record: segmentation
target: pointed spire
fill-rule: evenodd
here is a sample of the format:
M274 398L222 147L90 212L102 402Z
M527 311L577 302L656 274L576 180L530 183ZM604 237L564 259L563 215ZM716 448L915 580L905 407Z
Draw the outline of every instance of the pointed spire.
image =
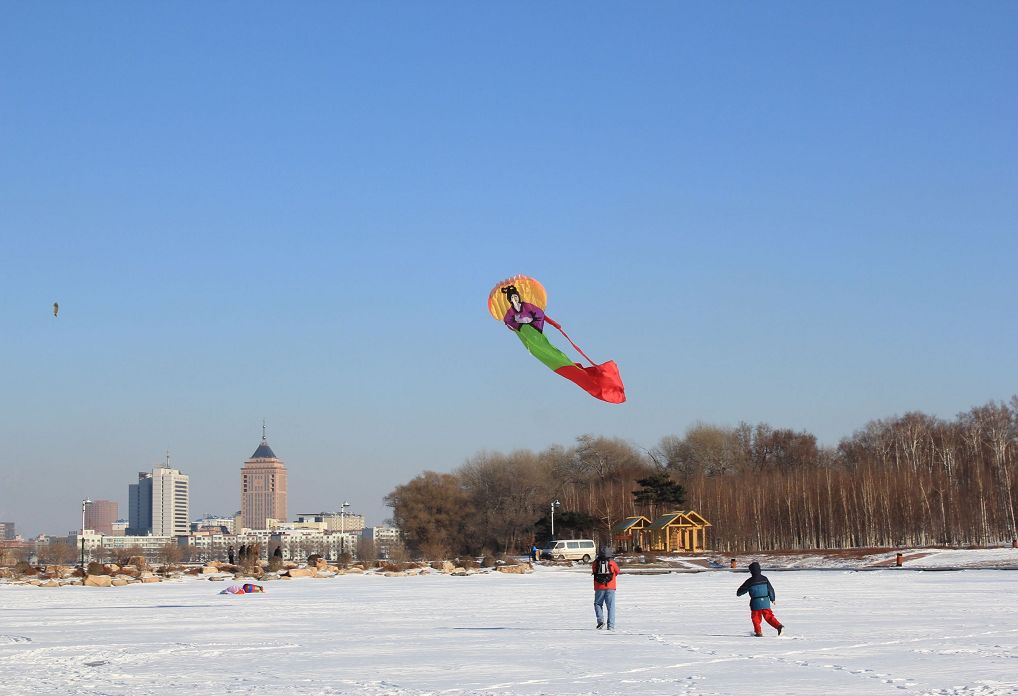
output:
M262 437L261 442L252 457L252 459L278 459L267 442L266 422L263 418Z

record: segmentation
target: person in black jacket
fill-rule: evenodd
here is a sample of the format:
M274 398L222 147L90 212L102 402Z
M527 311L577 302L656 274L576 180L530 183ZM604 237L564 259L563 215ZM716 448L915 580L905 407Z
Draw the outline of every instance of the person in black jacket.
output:
M749 567L751 575L737 590L737 597L748 593L750 597L751 618L755 637L763 637L761 622L765 619L769 625L775 628L780 636L784 627L774 615L770 607L772 602L776 602L774 589L768 579L760 571L760 563L753 561Z

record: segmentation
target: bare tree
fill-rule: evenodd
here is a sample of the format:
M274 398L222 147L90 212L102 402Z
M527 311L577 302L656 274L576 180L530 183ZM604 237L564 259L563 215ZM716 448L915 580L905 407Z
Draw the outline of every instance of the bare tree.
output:
M377 559L377 555L374 541L370 538L362 537L358 539L357 548L357 556L358 560L366 562L372 562Z
M184 556L185 551L180 544L173 542L167 542L159 548L158 555L159 560L165 564L170 565L180 563Z
M70 543L59 541L50 543L44 552L40 553L41 558L49 563L60 565L64 565L74 562L78 555L77 551Z
M476 540L468 539L465 531L474 514L469 497L457 475L426 471L408 483L398 487L384 499L386 504L393 509L393 518L411 547L419 551L424 549L456 551L476 545Z

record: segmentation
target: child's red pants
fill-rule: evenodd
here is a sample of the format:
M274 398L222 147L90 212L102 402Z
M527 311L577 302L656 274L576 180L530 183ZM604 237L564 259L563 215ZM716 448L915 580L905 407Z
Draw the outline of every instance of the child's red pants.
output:
M766 620L768 624L776 629L781 627L781 623L775 617L771 609L762 609L758 610L751 610L751 616L755 634L759 634L762 632L761 625L761 620Z

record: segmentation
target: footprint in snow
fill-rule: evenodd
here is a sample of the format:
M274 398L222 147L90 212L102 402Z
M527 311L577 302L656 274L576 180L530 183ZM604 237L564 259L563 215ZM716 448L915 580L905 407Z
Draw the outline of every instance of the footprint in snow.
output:
M0 643L26 643L33 642L31 638L23 636L7 635L0 635Z

